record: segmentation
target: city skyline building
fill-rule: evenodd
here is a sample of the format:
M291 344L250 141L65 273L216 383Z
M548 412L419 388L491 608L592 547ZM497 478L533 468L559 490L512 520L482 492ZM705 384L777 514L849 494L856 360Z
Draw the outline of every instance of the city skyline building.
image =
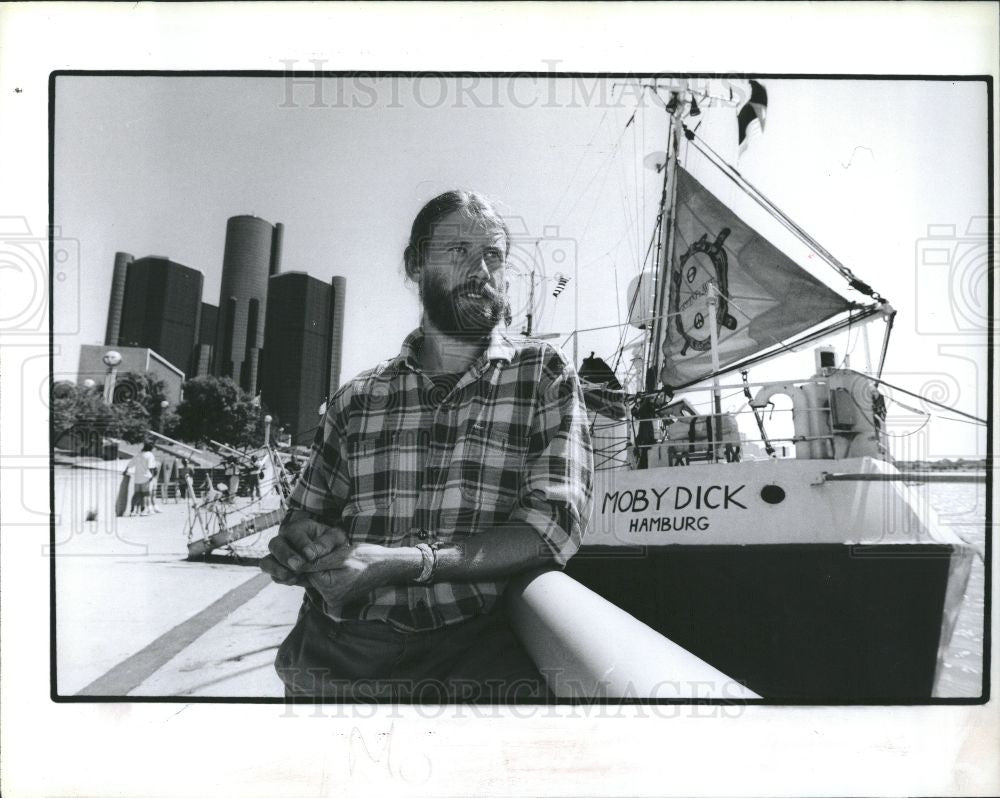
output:
M283 227L252 215L241 215L228 218L227 223L212 370L216 376L229 376L251 395L258 392L261 353L263 349L268 279L279 272L283 233Z
M276 275L269 280L264 355L261 384L261 401L278 419L296 445L309 445L319 421L318 409L339 385L342 328L343 300L346 283L343 277L335 277L328 283L297 270Z
M131 352L130 369L154 364L174 384L177 398L184 379L211 375L231 378L245 391L259 397L297 444L308 444L318 421L318 408L340 387L346 288L346 278L336 275L326 282L301 271L280 272L284 226L245 214L228 219L219 306L202 300L204 274L160 255L137 258L126 252L116 252L104 348L90 346L80 361L80 373L95 376L101 369L99 355L111 348Z
M129 266L135 258L131 253L123 252L116 252L115 256L108 316L106 330L105 343L112 346L117 345L120 334L122 313L124 304L125 286Z
M190 377L195 377L212 375L212 360L215 350L218 314L218 307L202 301L200 308L199 325L199 335L191 361Z
M200 307L204 278L201 272L162 256L148 256L130 261L124 268L125 276L123 289L119 292L120 280L113 283L110 305L107 345L151 348L180 370L188 370L192 354L199 336ZM112 322L121 293L117 340L111 340L113 332ZM116 256L116 279L119 272L118 265L126 262L119 252Z

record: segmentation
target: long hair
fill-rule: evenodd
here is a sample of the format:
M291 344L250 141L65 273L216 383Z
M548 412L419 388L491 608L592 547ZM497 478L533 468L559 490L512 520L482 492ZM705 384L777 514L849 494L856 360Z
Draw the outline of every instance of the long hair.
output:
M484 196L476 192L460 190L453 190L441 194L427 202L417 215L412 225L409 241L404 251L404 263L407 276L413 280L416 272L426 263L427 246L431 238L434 225L449 214L457 210L462 211L467 218L481 223L485 226L502 229L505 241L505 260L510 251L510 232L508 226Z

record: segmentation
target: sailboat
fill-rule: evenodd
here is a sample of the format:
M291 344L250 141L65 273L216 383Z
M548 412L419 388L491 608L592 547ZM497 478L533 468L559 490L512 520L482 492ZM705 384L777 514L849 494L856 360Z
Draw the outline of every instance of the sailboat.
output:
M609 365L592 356L580 364L592 426L596 465L593 514L579 553L568 563L566 574L764 699L796 702L921 702L935 697L941 662L969 576L974 550L923 508L908 483L924 476L899 473L888 451L881 374L895 311L887 299L836 259L718 155L689 124L697 109L693 92L676 89L665 104L670 121L667 151L650 159L663 184L654 239L655 267L628 286L629 321L645 335L631 350L636 362L631 385L621 386ZM678 155L684 142L701 152L708 164L831 267L845 290L833 288L779 250L688 171ZM874 320L884 320L886 332L878 365L866 373L845 367L831 346L816 348L814 373L756 385L748 379L749 367ZM721 412L721 391L743 391L760 435L756 443L740 432L735 414ZM765 414L780 394L790 400L793 435L778 441ZM711 412L698 412L707 395Z

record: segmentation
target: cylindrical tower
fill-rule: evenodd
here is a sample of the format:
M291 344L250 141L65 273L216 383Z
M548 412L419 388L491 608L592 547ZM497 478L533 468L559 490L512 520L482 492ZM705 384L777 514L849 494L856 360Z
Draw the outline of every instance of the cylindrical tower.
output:
M118 346L124 303L126 280L129 266L134 259L132 254L124 252L115 252L114 268L107 321L105 346Z
M267 282L271 265L273 226L265 220L254 216L243 215L230 218L227 223L216 338L217 344L213 370L216 375L232 377L246 392L257 393L257 359L263 346L264 328L262 321L266 303Z
M282 223L276 223L273 230L271 252L269 270L269 276L273 276L279 273L281 264L284 226Z
M340 387L342 353L346 280L343 276L333 276L332 281L332 295L330 305L331 310L330 329L330 347L329 386L328 397L332 395Z

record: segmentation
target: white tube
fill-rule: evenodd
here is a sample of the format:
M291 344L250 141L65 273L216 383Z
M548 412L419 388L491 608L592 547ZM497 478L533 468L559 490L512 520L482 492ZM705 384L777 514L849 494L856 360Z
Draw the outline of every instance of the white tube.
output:
M519 638L546 679L551 690L559 697L617 697L663 699L689 698L742 699L760 698L755 693L560 571L547 571L516 577L508 586L505 597L511 622Z

